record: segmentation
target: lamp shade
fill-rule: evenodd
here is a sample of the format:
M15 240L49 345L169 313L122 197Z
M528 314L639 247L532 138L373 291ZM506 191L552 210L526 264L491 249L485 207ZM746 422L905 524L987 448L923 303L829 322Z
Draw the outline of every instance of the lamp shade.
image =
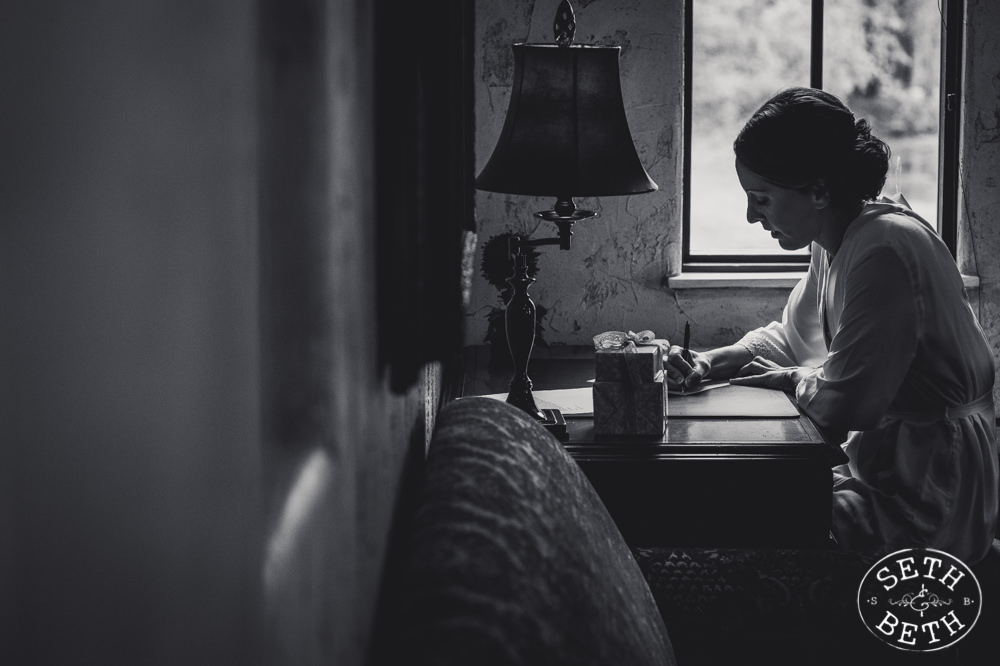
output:
M492 155L475 182L478 189L509 194L568 197L625 195L654 191L657 187L639 161L625 114L619 75L620 47L581 45L566 46L513 44L514 76L511 98L500 137Z

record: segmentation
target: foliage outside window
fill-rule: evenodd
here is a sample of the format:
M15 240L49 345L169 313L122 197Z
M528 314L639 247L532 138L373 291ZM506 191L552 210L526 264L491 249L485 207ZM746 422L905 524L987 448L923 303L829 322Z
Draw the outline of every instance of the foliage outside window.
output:
M841 97L858 115L868 118L877 134L889 143L893 155L884 194L903 194L916 211L933 223L937 216L942 16L937 2L929 0L830 0L812 3L805 0L694 0L691 5L690 155L690 171L686 186L689 206L685 255L686 262L766 259L790 262L803 261L808 251L784 252L758 226L746 223L746 201L733 167L732 141L746 119L763 101L782 88L797 85L819 86ZM821 82L817 82L810 65L816 38L813 33L813 4L822 20Z

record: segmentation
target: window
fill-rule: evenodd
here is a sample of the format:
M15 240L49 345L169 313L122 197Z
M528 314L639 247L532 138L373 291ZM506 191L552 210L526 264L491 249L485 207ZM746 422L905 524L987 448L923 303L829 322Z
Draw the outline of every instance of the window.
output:
M789 86L804 85L823 88L841 97L857 114L870 120L876 133L889 144L893 154L884 194L902 194L919 214L937 225L954 252L955 187L957 183L957 108L958 65L960 49L961 1L953 0L694 0L686 4L686 132L683 260L685 270L801 270L808 261L808 251L784 252L757 226L745 222L746 199L734 172L732 142L743 123L772 93Z

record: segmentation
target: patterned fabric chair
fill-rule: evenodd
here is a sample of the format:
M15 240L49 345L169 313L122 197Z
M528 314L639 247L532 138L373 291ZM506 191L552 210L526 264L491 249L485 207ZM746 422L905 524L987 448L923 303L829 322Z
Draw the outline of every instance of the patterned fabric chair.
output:
M654 599L628 546L584 475L555 438L519 410L495 399L470 397L447 403L438 416L426 463L423 493L415 518L398 617L401 630L395 642L397 663L456 665L661 665L676 664L671 643Z
M401 591L393 603L394 627L390 663L422 665L618 665L675 664L701 666L744 663L833 665L878 663L886 666L995 664L1000 655L994 629L1000 625L1000 540L988 558L972 568L983 589L984 608L973 632L951 649L917 655L890 647L876 639L859 621L856 588L875 557L833 550L666 548L629 547L584 475L555 438L515 408L489 398L463 398L442 407L426 462L423 484L405 555Z

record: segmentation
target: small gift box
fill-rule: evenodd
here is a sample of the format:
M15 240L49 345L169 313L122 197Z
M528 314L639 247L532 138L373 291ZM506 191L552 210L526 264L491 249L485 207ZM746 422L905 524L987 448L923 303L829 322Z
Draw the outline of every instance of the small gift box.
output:
M653 382L645 383L595 381L593 389L594 417L595 435L663 435L665 431L667 412L667 390L661 371Z
M662 435L665 431L667 411L667 393L662 366L663 353L669 348L669 341L656 338L652 331L643 331L639 333L611 331L594 337L596 368L593 392L595 435Z

